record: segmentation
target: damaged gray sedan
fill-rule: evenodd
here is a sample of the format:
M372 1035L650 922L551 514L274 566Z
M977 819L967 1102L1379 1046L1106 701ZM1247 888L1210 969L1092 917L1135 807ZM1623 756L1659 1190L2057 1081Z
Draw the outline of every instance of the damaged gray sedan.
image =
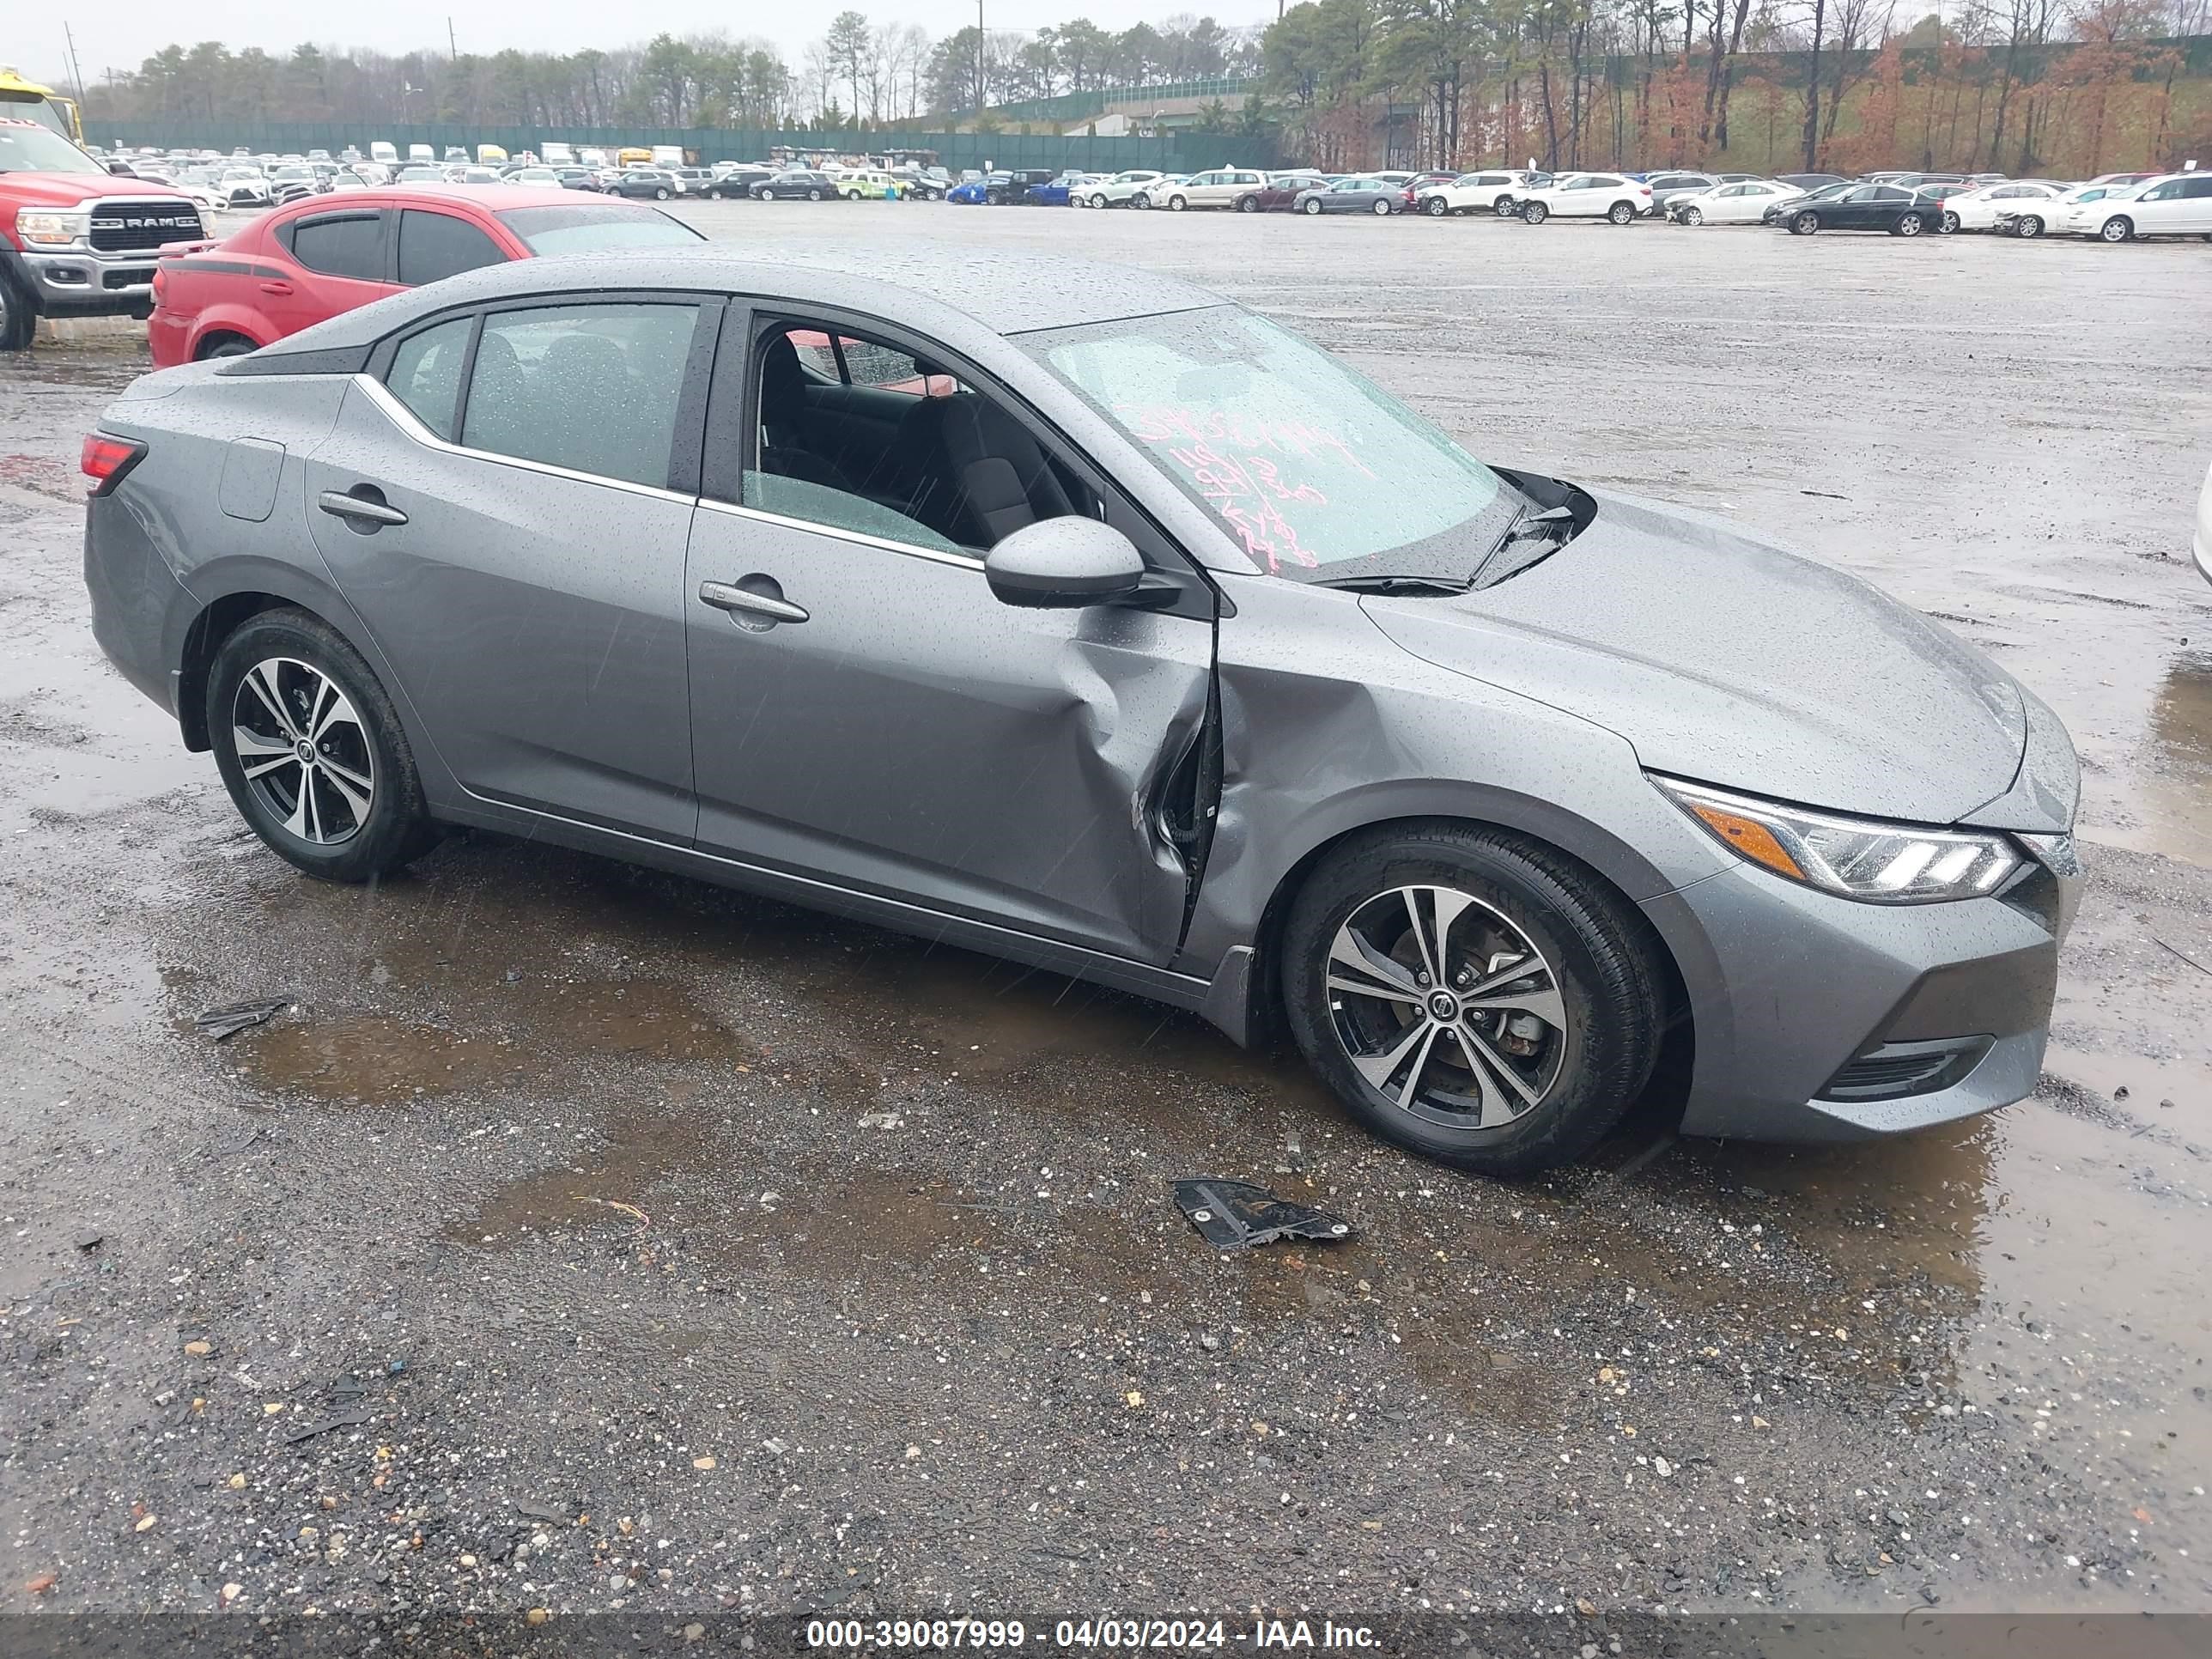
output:
M1081 976L1199 1012L1241 1042L1285 1030L1355 1118L1419 1153L1501 1174L1575 1159L1618 1121L1669 1056L1691 1133L1838 1139L1931 1124L2017 1100L2035 1085L2075 891L2075 756L2057 720L1984 655L1858 580L1657 506L1480 460L1305 339L1195 286L1111 266L918 247L884 252L792 246L520 261L386 299L247 356L145 376L88 439L88 578L99 642L215 761L242 815L271 848L310 875L362 882L405 866L450 825L477 826L661 866Z

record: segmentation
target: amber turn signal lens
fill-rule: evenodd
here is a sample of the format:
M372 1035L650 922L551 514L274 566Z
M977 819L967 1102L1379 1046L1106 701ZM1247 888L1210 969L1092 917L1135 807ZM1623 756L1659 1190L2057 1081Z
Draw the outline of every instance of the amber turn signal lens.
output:
M1754 820L1708 804L1692 802L1689 809L1705 824L1741 855L1790 878L1802 881L1807 879L1804 871L1767 828Z

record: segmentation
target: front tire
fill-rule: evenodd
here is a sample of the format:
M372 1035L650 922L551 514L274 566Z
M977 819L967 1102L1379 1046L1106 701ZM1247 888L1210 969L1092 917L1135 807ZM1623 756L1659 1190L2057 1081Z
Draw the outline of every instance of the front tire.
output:
M1185 197L1179 195L1170 196L1168 204L1170 210L1179 212L1187 210L1188 204Z
M1794 216L1790 220L1789 228L1792 235L1808 236L1816 234L1820 228L1820 220L1816 212L1806 211Z
M1532 202L1526 204L1522 210L1522 216L1526 223L1539 225L1546 222L1549 216L1548 207L1542 203Z
M1442 195L1430 197L1425 204L1424 210L1431 217L1440 217L1448 216L1450 211L1449 204Z
M1259 204L1255 196L1249 194L1237 198L1235 205L1237 212L1247 214L1255 213L1259 210Z
M1496 1176L1519 1175L1573 1161L1618 1123L1650 1079L1662 1026L1660 981L1633 910L1586 871L1550 848L1495 830L1441 821L1382 830L1347 842L1316 872L1294 901L1283 939L1280 986L1292 1034L1310 1065L1355 1119L1381 1136L1419 1154Z
M2031 215L2023 216L2014 222L2014 234L2018 239L2031 240L2039 237L2045 228L2042 220L2038 216Z
M1109 205L1108 199L1103 193L1094 193L1089 199L1089 204L1094 210L1103 210Z
M1309 199L1304 205L1303 211L1309 216L1318 216L1323 212L1322 204L1317 199Z
M328 881L362 882L397 871L435 842L410 749L389 698L360 653L327 623L303 611L285 607L258 613L223 641L210 669L207 690L207 727L224 785L246 823L270 848L307 874Z
M2115 216L2102 225L2099 232L2100 240L2108 244L2119 244L2131 240L2135 233L2132 222L2124 216Z
M1704 216L1701 210L1694 206L1690 206L1683 209L1680 216L1680 222L1692 227L1701 225L1704 222Z
M31 301L9 270L0 264L0 351L15 352L28 349L34 337L38 317Z

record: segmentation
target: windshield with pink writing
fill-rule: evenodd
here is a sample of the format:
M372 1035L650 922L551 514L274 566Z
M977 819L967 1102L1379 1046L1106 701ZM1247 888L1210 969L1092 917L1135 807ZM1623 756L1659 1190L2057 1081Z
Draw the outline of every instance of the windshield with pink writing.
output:
M1261 568L1297 580L1340 575L1355 568L1466 576L1489 550L1520 502L1498 476L1426 421L1308 341L1249 312L1224 307L1054 331L1021 339L1059 376L1123 428L1186 493L1209 507Z

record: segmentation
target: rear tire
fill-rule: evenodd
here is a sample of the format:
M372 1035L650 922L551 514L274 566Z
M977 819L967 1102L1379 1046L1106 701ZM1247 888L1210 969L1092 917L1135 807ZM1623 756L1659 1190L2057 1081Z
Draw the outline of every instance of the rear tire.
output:
M1956 233L1960 229L1961 222L1957 213L1947 210L1942 214L1937 228L1939 234L1948 234Z
M817 188L811 188L807 193L807 199L812 202L820 202L824 198L822 191Z
M1501 196L1493 203L1493 210L1496 216L1501 218L1520 217L1520 209L1511 198Z
M656 188L654 191L654 199L661 201L670 200L671 192L665 186Z
M1923 228L1923 221L1918 213L1908 212L1900 216L1892 228L1891 234L1899 237L1909 238L1919 236Z
M1613 204L1609 210L1607 216L1613 224L1624 228L1632 223L1638 216L1636 209L1629 203L1620 202Z
M1391 204L1387 198L1377 201L1370 211L1379 216L1387 216L1392 213L1393 210Z
M258 349L252 341L234 335L218 337L215 341L203 346L198 354L198 361L208 361L246 356Z
M207 688L207 725L218 769L236 807L260 839L296 868L319 879L360 883L394 872L427 851L436 841L408 741L387 695L358 652L330 624L304 611L284 607L256 614L223 641L210 668ZM304 738L313 758L307 763L289 757Z
M1617 1124L1649 1081L1662 1030L1662 998L1647 937L1632 908L1586 870L1547 847L1498 830L1443 820L1382 830L1346 842L1315 872L1295 897L1283 938L1279 983L1293 1037L1310 1064L1358 1122L1419 1154L1498 1176L1520 1175L1574 1161Z

